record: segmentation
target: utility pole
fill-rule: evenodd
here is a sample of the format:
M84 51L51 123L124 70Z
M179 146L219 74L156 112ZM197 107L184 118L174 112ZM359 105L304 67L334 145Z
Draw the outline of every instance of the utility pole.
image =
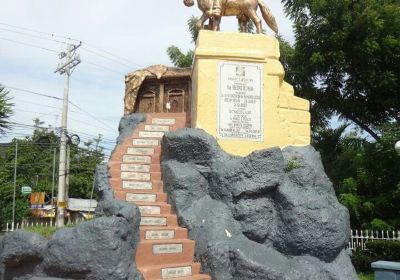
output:
M64 76L64 91L63 102L62 119L61 126L60 149L59 169L58 192L56 226L58 228L64 227L65 221L64 222L65 213L65 209L67 205L65 192L66 188L66 176L67 136L67 123L69 86L69 79L73 69L81 62L79 55L76 54L76 50L81 46L81 41L78 45L73 45L68 43L66 52L60 53L60 59L65 59L58 67L54 72L59 73Z
M53 155L53 164L52 181L52 186L51 203L52 208L53 210L54 198L55 181L55 177L56 161L56 150L57 152L56 148L54 148ZM51 219L51 226L53 223L53 219Z
M15 152L14 172L14 180L13 197L13 201L12 218L12 231L14 231L15 221L15 217L16 199L16 184L17 170L18 152L18 141L16 141Z

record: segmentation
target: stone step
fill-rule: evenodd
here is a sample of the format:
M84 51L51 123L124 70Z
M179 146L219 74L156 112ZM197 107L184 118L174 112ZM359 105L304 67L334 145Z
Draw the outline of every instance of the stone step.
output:
M163 192L163 185L162 181L157 180L151 181L140 181L122 180L119 178L113 178L109 179L109 181L115 192L116 191L130 191L134 192L137 191L141 191L139 192L146 190L145 194L146 193L159 193Z
M188 262L194 261L193 260L195 246L195 242L193 240L185 239L174 239L172 240L142 240L138 245L136 255L141 257L135 259L138 266L154 265L161 264L170 264Z
M153 193L155 192L150 193L146 193L143 191L137 190L139 191L128 190L130 191L114 191L114 195L116 199L129 202L166 202L167 200L167 195L164 193Z
M121 179L125 180L144 181L157 181L161 180L161 172L142 173L138 172L120 172L120 175ZM114 171L110 171L113 176ZM114 174L117 175L114 177L118 177L118 175Z
M155 154L156 153L156 149L155 148L141 147L128 147L127 150L126 154L133 155L146 155L151 156ZM160 153L160 147L158 147L157 151L159 155Z
M140 226L153 227L178 227L176 215L172 214L163 214L159 215L143 215L142 214Z
M134 203L138 206L142 216L145 215L152 214L150 215L165 214L171 214L171 205L166 203L167 202L136 202Z
M141 131L137 132L135 131L133 135L133 136L137 136L136 135L140 138L162 138L164 136L164 132L152 131Z
M151 179L151 174L149 173L128 172L127 172L121 172L120 175L121 179L123 180L127 180L144 181L150 181Z
M159 125L174 125L176 123L176 119L174 118L153 118L151 122L152 124Z
M117 171L132 172L140 172L147 173L151 172L151 165L149 164L120 164L119 166L120 168L121 169Z
M142 146L146 147L147 146L151 147L155 147L160 145L160 141L157 139L151 139L135 138L136 139L132 139L132 145L135 146Z
M166 125L145 125L144 128L145 131L149 131L164 132L168 132L170 131L170 127Z
M110 170L123 171L145 172L160 172L161 168L159 163L151 164L131 163L121 163L121 161L109 161L108 165L110 169Z
M199 274L200 272L200 263L187 262L189 263L179 263L167 265L158 265L143 267L138 267L140 271L145 279L171 279L179 277L187 277ZM139 257L136 253L136 259Z
M183 239L188 237L188 232L186 228L178 227L151 227L141 226L140 229L140 236L142 240L152 240L157 239L155 240L175 239Z
M152 158L151 156L147 156L129 155L126 154L122 156L122 163L132 163L147 164L151 164L152 160Z

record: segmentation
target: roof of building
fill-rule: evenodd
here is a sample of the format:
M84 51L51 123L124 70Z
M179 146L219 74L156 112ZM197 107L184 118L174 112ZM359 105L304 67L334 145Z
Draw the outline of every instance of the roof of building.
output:
M85 199L81 199L69 198L68 203L68 210L72 211L76 211L93 212L97 206L97 201L95 200Z

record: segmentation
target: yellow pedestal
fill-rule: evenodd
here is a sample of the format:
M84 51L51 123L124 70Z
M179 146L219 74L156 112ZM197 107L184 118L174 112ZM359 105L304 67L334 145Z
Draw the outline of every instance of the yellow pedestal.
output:
M208 133L216 137L219 144L229 154L244 156L254 151L270 147L303 146L310 144L310 123L309 102L294 95L293 87L284 81L284 69L279 60L280 53L278 40L272 36L238 33L213 32L202 30L199 35L195 52L193 72L192 77L193 85L192 108L192 127L204 129ZM252 77L247 79L248 84L241 84L240 75L246 78L246 71L261 80L259 94L261 98L249 96L242 98L247 94L253 94L245 90L254 90L254 86L258 88ZM237 78L238 84L231 82ZM244 92L234 92L238 88ZM235 107L245 107L236 111ZM255 112L250 112L252 108L256 108ZM235 100L226 97L240 98ZM249 102L252 98L257 100ZM224 133L224 128L229 134ZM236 93L242 95L236 97Z

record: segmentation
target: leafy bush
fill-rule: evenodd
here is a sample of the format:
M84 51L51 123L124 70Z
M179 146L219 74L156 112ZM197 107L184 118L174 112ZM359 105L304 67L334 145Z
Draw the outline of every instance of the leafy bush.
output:
M382 260L389 261L400 262L400 241L393 241L377 240L375 241L369 241L366 245L368 249L364 251L362 250L358 250L353 253L352 260L353 264L358 272L371 272L371 263L377 261Z

